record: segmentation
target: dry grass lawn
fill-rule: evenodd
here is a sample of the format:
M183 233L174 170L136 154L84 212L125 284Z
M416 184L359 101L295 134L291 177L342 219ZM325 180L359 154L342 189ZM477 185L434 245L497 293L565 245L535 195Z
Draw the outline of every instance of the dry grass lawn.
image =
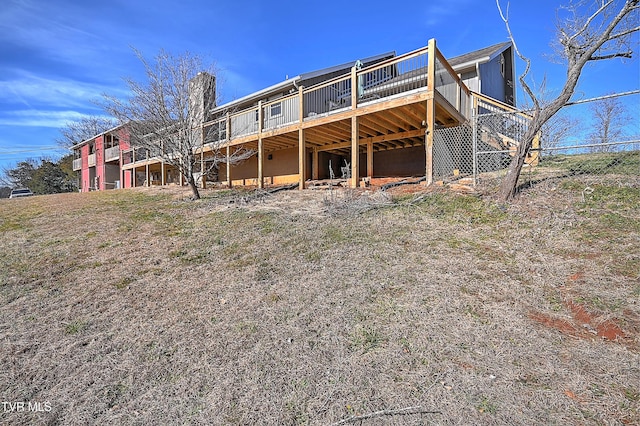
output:
M581 179L550 181L527 190L513 205L503 206L487 198L446 193L408 194L398 191L394 198L343 191L289 191L260 196L235 191L205 190L203 200L191 203L180 189L141 189L0 200L0 395L2 424L224 424L232 425L311 424L414 425L429 424L640 424L640 181L620 185L592 184Z

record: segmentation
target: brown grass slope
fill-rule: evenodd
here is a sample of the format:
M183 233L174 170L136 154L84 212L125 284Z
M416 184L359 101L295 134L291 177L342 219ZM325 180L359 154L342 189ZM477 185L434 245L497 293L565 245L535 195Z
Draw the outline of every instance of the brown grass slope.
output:
M1 424L301 424L324 425L351 419L354 424L640 424L640 185L592 185L593 192L584 193L586 182L568 180L528 190L513 206L501 206L485 198L433 192L414 204L406 193L376 209L353 209L359 194L291 191L260 197L226 191L207 191L200 202L183 201L180 190L132 190L36 197L0 201L0 401L41 403L51 411L18 411L5 404L0 416ZM383 415L356 422L355 416L415 406L435 413Z

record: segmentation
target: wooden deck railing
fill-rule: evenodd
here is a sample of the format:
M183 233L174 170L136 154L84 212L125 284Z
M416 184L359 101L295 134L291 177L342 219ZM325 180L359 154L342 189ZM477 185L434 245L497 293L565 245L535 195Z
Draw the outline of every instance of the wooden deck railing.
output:
M81 170L82 166L82 158L77 158L73 160L73 170L76 171Z
M120 149L119 146L116 146L105 149L105 159L104 161L108 162L110 161L119 160L120 153Z
M465 118L471 118L471 93L437 48L434 43L424 47L361 69L355 67L349 73L301 90L296 93L272 100L259 102L257 106L233 113L228 113L204 124L204 146L214 144L222 146L232 143L236 139L299 123L301 119L306 123L315 119L388 99L431 90L438 93L456 110ZM434 77L434 84L429 85L429 75Z

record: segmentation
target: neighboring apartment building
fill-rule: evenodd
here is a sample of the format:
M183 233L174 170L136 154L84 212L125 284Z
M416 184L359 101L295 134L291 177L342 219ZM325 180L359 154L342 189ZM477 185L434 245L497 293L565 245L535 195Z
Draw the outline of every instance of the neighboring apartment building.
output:
M100 190L115 189L132 186L132 181L122 174L122 151L130 149L126 132L122 125L95 136L72 147L74 155L73 170L78 172L78 186L83 193L93 190Z
M436 48L435 39L427 47L399 56L392 52L300 75L213 109L203 128L209 137L200 149L201 169L205 170L213 152L226 149L227 155L240 148L253 150L256 154L241 164L222 167L200 178L202 186L208 181L237 185L274 185L300 182L302 189L308 179L324 179L334 176L350 175L352 186L357 186L360 177L413 176L427 174L428 180L433 170L433 133L430 129L461 124L469 120L475 92L501 103L515 106L513 46L508 41L447 60ZM80 188L84 191L148 185L181 184L182 180L177 171L157 157L149 158L148 152L128 146L125 129L116 128L74 146L74 170L80 171Z

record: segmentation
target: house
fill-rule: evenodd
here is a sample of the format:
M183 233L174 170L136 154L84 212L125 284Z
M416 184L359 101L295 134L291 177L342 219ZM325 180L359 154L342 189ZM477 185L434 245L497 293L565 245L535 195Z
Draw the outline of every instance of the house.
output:
M73 165L73 170L78 172L78 188L82 191L115 189L123 187L132 187L132 180L122 174L122 160L121 153L129 149L127 134L123 126L118 126L77 144L72 147L74 156Z
M277 185L299 182L302 189L308 181L339 177L348 178L352 187L358 186L361 177L427 176L427 182L433 180L434 170L440 173L443 167L434 166L434 135L438 129L455 126L468 122L480 96L504 107L515 106L513 46L508 41L447 60L437 48L434 39L427 46L399 56L390 52L299 75L203 113L202 133L207 135L198 151L200 158L200 182L203 187L209 182L220 182L229 185ZM75 146L74 170L80 170L82 191L148 185L182 184L182 177L158 155L129 146L122 128L117 128ZM207 166L213 155L231 155L237 149L251 150L256 154L241 164L231 164L212 170ZM211 78L201 74L196 78ZM116 145L120 152L115 157Z

